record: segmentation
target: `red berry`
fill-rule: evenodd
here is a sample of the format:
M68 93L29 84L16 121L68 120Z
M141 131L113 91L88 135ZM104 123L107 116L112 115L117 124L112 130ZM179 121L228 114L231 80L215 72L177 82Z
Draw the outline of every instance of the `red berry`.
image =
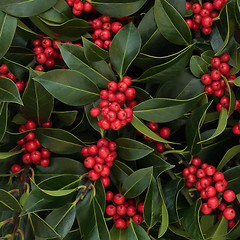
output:
M92 25L94 29L98 29L101 28L102 24L101 20L97 19L94 19L92 23Z
M99 173L98 173L94 170L90 170L88 174L88 178L93 181L96 181L99 177Z
M219 80L221 78L221 74L219 70L213 70L211 73L211 78L214 80Z
M42 42L40 39L35 39L33 42L33 44L36 48L36 46L40 46Z
M208 9L204 9L204 8L200 11L200 15L203 17L205 17L210 15L210 11Z
M101 176L105 177L109 176L110 172L110 170L108 166L104 165L102 167L102 171L100 173Z
M106 139L102 138L103 139L99 139L97 143L97 146L98 148L103 147L107 147L109 143L108 142Z
M216 173L216 168L214 166L210 165L207 167L206 166L205 173L210 176L214 175L215 171Z
M101 102L100 100L99 106L100 108L109 107L109 103L111 103L107 100L102 100Z
M198 24L200 24L202 19L202 18L199 14L195 14L193 17L193 23Z
M35 138L35 134L32 132L31 132L25 137L27 141L33 141Z
M134 216L136 213L136 208L133 206L129 206L127 209L126 214L129 216Z
M36 128L36 124L31 120L28 120L25 125L26 129L29 130Z
M110 181L109 177L101 177L100 179L102 183L105 188L108 186L109 186L110 182Z
M43 39L42 42L42 46L45 48L50 47L52 43L53 42L49 39Z
M198 178L204 178L205 176L206 175L204 170L202 169L198 169L196 175Z
M37 55L41 53L43 53L43 48L40 46L38 46L33 49L36 56Z
M99 116L101 111L100 108L94 107L96 108L92 108L90 111L91 116L92 114L92 117L98 117Z
M132 80L131 82L131 78L129 76L125 76L122 78L122 82L126 83L128 87L129 85L130 87Z
M106 192L105 197L106 195L106 201L111 201L113 198L113 193L111 191L107 191L109 192Z
M221 87L221 86L219 81L214 81L214 83L213 81L211 85L213 90L216 91L222 88ZM214 91L214 93L215 93L215 92Z
M210 209L215 209L219 206L219 202L217 197L212 197L208 199L207 203L208 207L212 208Z
M231 220L235 217L235 213L234 209L230 208L226 208L223 213L224 217L228 220Z
M200 181L198 181L197 183L196 181L195 188L199 191L203 190L202 186L201 185Z
M206 189L206 193L207 197L214 197L216 194L217 193L214 187L212 186L208 186Z
M119 22L113 22L112 25L112 30L115 34L116 33L122 28L122 24Z
M108 147L110 151L115 151L117 146L115 142L109 142L109 143Z
M13 164L11 167L11 169L12 173L16 173L20 171L22 169L20 165L16 164Z
M106 30L102 30L100 37L103 41L109 40L111 36L111 35L110 31L105 29Z
M201 210L203 214L210 214L212 212L212 208L209 207L207 203L203 203L201 207Z
M44 148L42 148L41 151L41 157L47 159L45 158L50 158L48 157L52 154L51 153L48 149Z
M226 108L227 107L228 107L230 103L230 99L227 97L222 97L220 101L221 105Z
M224 181L218 181L217 183L216 181L215 188L217 192L223 192L224 191L226 186L225 185L223 182Z
M213 8L213 7L212 3L208 2L205 2L202 7L204 9L210 10L208 11L211 12L212 12Z
M112 81L111 80L108 84L108 86L107 86L110 91L115 92L117 90L118 86L118 84L116 82Z
M50 161L49 159L41 159L40 161L40 165L43 167L47 167L49 165Z
M195 174L197 170L195 166L190 166L188 169L190 174Z
M207 16L205 17L203 17L201 22L203 26L203 27L208 28L212 26L213 21L211 17Z
M73 8L74 8L79 11L82 11L83 9L83 4L80 0L79 2L75 2L73 6Z
M160 130L159 135L160 133L160 137L164 138L168 138L170 135L170 129L167 127L162 127Z
M214 95L218 97L219 97L223 96L224 92L225 91L221 88L219 89L214 91Z
M104 159L109 155L109 149L106 147L101 147L98 151L99 158L100 157Z
M214 181L216 182L224 180L224 174L220 172L215 172L213 178Z
M228 223L228 228L231 229L236 225L235 221L234 220L230 220Z
M122 82L119 82L118 85L118 90L121 92L125 92L126 91L128 87L126 83Z
M230 57L229 54L225 53L223 53L220 57L222 61L222 62L226 62L229 61Z
M101 48L103 48L103 41L101 40L97 40L93 43L96 43L94 44Z
M186 10L190 10L191 8L191 3L186 1Z
M51 128L52 126L52 122L53 121L49 120L41 125L43 126L41 127L47 128Z
M125 200L124 196L121 194L116 194L113 199L114 202L118 205L124 204L123 203Z
M188 181L193 183L196 182L196 178L195 175L191 174L189 174L187 178Z
M153 131L157 130L158 126L158 124L154 122L149 122L148 125L149 129L151 129Z
M222 202L223 203L220 203L218 208L220 211L224 211L227 207L227 204Z
M199 13L201 10L201 5L197 3L196 3L192 5L192 9L194 13Z
M225 2L222 0L215 0L213 3L213 7L218 10L220 10L223 6Z
M121 128L122 124L120 120L119 119L115 119L112 123L111 121L111 125L110 128L117 131L118 130Z
M41 158L41 153L38 151L35 151L31 152L31 160L34 162L39 162Z
M115 227L121 229L123 229L124 228L126 223L125 222L121 217L119 220L118 218L115 222Z
M210 181L208 179L204 178L203 177L200 181L202 187L205 188L209 186L210 185Z
M212 66L215 67L219 67L221 63L221 61L218 57L214 57L211 62Z
M206 192L206 190L204 189L202 189L200 195L202 199L207 199L208 198ZM200 184L201 184L201 183L200 182Z
M127 99L127 100L131 100L135 99L136 95L136 90L133 88L129 88L125 91L125 95Z
M156 142L155 145L156 149L160 152L162 152L166 149L165 148L164 144L160 142Z
M25 147L28 152L31 152L36 151L37 147L37 145L34 141L30 141L26 143Z
M235 197L236 197L235 193L231 190L226 190L223 195L224 200L228 202L230 202L234 201Z
M133 221L137 223L137 224L141 224L143 221L143 217L141 215L137 214L133 216Z
M209 85L207 86L206 86L204 90L207 94L208 95L210 95L214 93L214 92L211 86Z
M84 163L85 167L89 168L93 168L95 164L95 159L92 157L87 157L84 161Z
M144 202L139 202L137 206L137 209L139 213L143 213L144 206Z
M117 207L117 214L121 216L122 215L124 215L127 211L126 207L124 205L120 205L118 206Z
M238 124L234 126L232 130L234 134L240 135L240 124Z
M208 74L204 74L201 78L201 80L204 85L208 85L211 84L212 80L210 75Z
M195 158L192 160L192 164L196 166L197 167L199 167L201 164L201 160L199 158Z
M113 205L108 205L106 208L106 214L110 216L111 216L115 215L117 210L115 206Z
M59 40L55 40L53 43L53 48L58 49L59 49L57 45L57 43L61 43L61 41Z
M97 145L92 145L88 147L88 153L91 155L97 155L98 153L98 149Z
M44 67L43 69L42 65L38 65L34 68L37 72L38 71L44 72Z
M88 12L92 10L92 4L88 2L85 2L83 8L84 11Z
M224 74L228 73L229 71L229 65L226 63L221 63L219 67L220 71Z
M190 29L193 27L193 21L190 19L186 19L188 20L185 20L187 24Z

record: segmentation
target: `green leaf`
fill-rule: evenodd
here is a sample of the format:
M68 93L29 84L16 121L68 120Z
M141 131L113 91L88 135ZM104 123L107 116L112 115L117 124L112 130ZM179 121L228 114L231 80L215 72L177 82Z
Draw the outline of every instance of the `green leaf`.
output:
M186 136L188 148L189 149L191 154L194 155L198 153L201 149L202 148L201 144L197 144L201 139L200 135L200 131L201 125L205 119L206 113L209 107L211 106L212 102L208 103L210 104L205 104L201 106L195 110L194 111L191 116L188 120L186 126Z
M0 142L1 142L5 134L7 127L8 110L8 103L3 103L5 102L1 103L0 104ZM1 153L0 155L1 157Z
M9 78L0 77L0 102L11 102L16 103L22 105L23 105L19 92L15 84L12 80L8 79Z
M161 123L168 122L177 119L181 117L186 113L194 109L199 102L203 98L203 94L200 95L194 98L186 100L180 100L160 98L156 98L144 101L133 108L134 115L147 121L151 121Z
M147 168L139 169L126 178L122 186L122 191L125 197L128 198L134 198L140 195L147 187L151 178L151 176L153 172L153 168L151 167Z
M30 39L35 39L36 37L40 37L38 33L35 32L27 26L19 19L17 19L17 31L19 34L24 36Z
M1 9L5 12L11 15L19 17L28 17L32 16L37 15L47 10L56 4L57 0L52 0L44 1L44 2L41 0L15 0L9 1L3 0L5 1L1 1L0 5L0 9Z
M76 209L74 208L76 208L75 204L71 203L67 203L66 205L58 209L54 210L47 216L45 220L47 224L49 224L63 239L71 229L75 219Z
M144 229L139 225L131 220L130 219L129 227L128 225L127 232L127 239L136 240L150 240L149 236L148 235Z
M14 156L15 156L23 152L23 150L19 150L19 151L3 152L0 152L0 160L6 159L11 157Z
M62 41L75 41L81 39L82 35L86 33L90 30L91 26L92 25L88 22L82 19L77 18L73 18L62 23L54 23L50 21L48 21L37 16L35 16L30 18L30 19L33 23L35 25L43 32L50 37L54 39L58 39ZM54 35L57 34L58 36Z
M240 166L236 166L231 168L230 168L224 172L225 179L227 180L228 184L226 188L226 190L234 190L235 194L239 194L240 192L240 178L239 174Z
M6 191L2 189L0 189L0 210L3 211L14 211L21 212L22 208L20 204L19 203L16 198Z
M211 61L214 57L214 51L210 50L206 50L208 51L204 51L201 55L201 57L203 60L204 61L206 62L204 63L211 64Z
M121 78L124 76L127 70L140 51L141 43L141 38L139 33L135 26L134 26L132 22L122 28L114 37L110 46L109 54L111 62L113 65L116 71L120 77Z
M106 222L104 218L104 214L96 198L93 198L92 202L91 211L90 215L91 213L90 219L88 223L88 227L90 231L86 232L85 238L91 240L102 240L102 239L106 240L110 240L110 234L108 230Z
M145 198L144 205L144 209L143 213L144 219L149 228L151 228L160 220L161 212L161 206L160 201L161 203L161 198L159 190L157 184L156 179L152 176L151 180L150 181L147 193Z
M99 90L97 86L87 77L81 73L76 71L70 70L53 70L34 78L38 82L51 94L60 101L66 104L73 106L82 106L93 102L99 98Z
M212 135L212 136L206 139L205 139L198 143L199 144L207 142L213 139L221 134L225 129L227 125L227 118L228 120L227 115L228 117L227 109L223 108L222 109L220 113L219 120L217 128L213 134Z
M68 20L72 17L72 12L65 0L58 0L56 4L51 8L47 11L42 13L39 15L40 17L52 22L61 23Z
M146 126L139 118L134 115L133 116L133 120L131 122L132 125L139 131L143 134L149 137L154 140L165 143L173 143L168 141L167 140L162 138L157 135Z
M72 111L53 111L52 114L57 118L59 122L65 126L70 126L75 122L78 112L79 111L74 110Z
M98 180L94 182L94 184L96 192L95 198L96 198L99 204L102 209L103 213L105 211L106 205L105 189L100 179L98 179Z
M97 61L104 60L106 59L108 55L108 51L105 50L99 47L95 44L87 39L83 37L82 37L84 53L88 61L93 61L93 62Z
M204 62L200 56L193 55L190 60L190 69L193 75L199 78L203 75L209 72L207 64Z
M240 152L240 145L237 145L233 147L227 151L220 162L217 167L217 171L221 171L224 166L235 156Z
M56 231L47 223L40 217L36 214L34 213L30 215L30 219L31 219L34 230L35 235L40 238L48 238L60 237Z
M17 19L14 17L0 11L0 47L1 45L0 52L0 59L6 54L13 40L17 25Z
M115 141L117 145L117 155L121 157L124 160L130 161L134 161L138 159L142 158L154 151L153 149L146 145L142 143L132 139L126 138L119 138L115 140Z
M210 238L212 240L225 240L226 238L226 237L228 230L228 222L226 218L224 217L222 217L221 220L216 223L207 233L208 238Z
M35 133L39 141L42 145L42 146L46 148L52 152L60 154L69 154L79 152L83 144L79 139L72 134L67 131L62 129L52 128L44 128L42 129L36 129Z
M30 72L30 77L22 98L24 106L22 108L23 113L29 118L31 119L35 122L40 125L48 121L51 115L53 108L54 104L54 100L52 96L45 89L42 85L35 81L34 81L32 77L37 77L37 73L36 75L31 69Z
M194 204L183 212L183 225L185 229L191 238L198 240L202 240L204 239L202 231L200 226L199 217L200 208L202 203L201 204L201 199L198 199L198 200L194 202Z
M110 233L110 235L111 239L118 240L127 240L127 229L124 229L116 228L115 225L111 228Z
M131 15L136 12L143 6L146 1L147 0L133 0L135 1L127 0L120 0L122 1L116 0L92 0L91 2L96 9L96 10L102 14L112 17L122 17Z
M106 88L109 81L109 79L105 77L105 76L98 72L96 70L89 66L88 62L84 54L84 51L82 47L71 44L58 44L60 50L63 58L65 62L70 69L75 70L80 72L84 75L89 78L98 86L102 88Z
M169 3L165 0L156 0L154 8L155 20L160 31L163 36L169 41L177 45L188 45L190 44L192 39L191 32L184 19L176 9Z
M134 80L132 80L138 82L157 83L161 83L165 82L170 81L181 73L187 65L192 54L195 45L191 45L187 47L182 51L178 53L172 60L170 57L170 60L159 65L156 65L148 69L144 72L141 75L141 76Z

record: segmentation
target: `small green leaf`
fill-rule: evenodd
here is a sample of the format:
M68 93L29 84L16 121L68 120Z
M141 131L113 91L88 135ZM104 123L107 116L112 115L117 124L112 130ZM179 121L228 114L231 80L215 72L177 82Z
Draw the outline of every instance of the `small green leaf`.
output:
M97 86L87 77L79 72L71 70L53 70L34 78L38 82L51 94L60 101L66 104L73 106L82 106L93 102L99 98L99 90Z
M203 75L209 72L207 64L203 61L201 57L197 56L196 57L195 55L191 57L190 62L190 69L193 75L199 78Z
M132 62L136 57L138 54L140 50L141 44L141 38L139 33L135 26L134 26L132 22L131 22L120 30L115 36L112 41L109 52L110 59L116 71L120 77L121 78L124 76L127 70Z
M169 41L175 44L180 45L188 45L190 44L192 39L191 32L183 17L180 14L170 3L165 0L156 0L154 8L155 20L160 31L163 36Z
M5 134L7 127L8 110L8 103L3 103L5 102L1 103L0 104L0 142L1 142ZM1 152L0 155L1 157Z
M142 158L154 151L153 149L146 145L142 143L132 139L124 138L119 138L115 140L115 141L117 145L117 155L121 157L123 160L132 161Z
M150 240L150 239L148 235L144 229L139 225L136 223L132 221L132 220L131 218L129 225L127 229L127 239L136 240Z
M153 173L153 168L151 167L147 168L139 169L126 178L122 186L122 191L125 197L128 198L134 198L140 195L147 187L151 178L151 174Z
M74 110L72 111L53 111L52 114L57 118L59 122L65 126L70 126L75 122L78 112L79 111Z
M9 193L3 189L0 189L0 210L3 211L14 211L21 212L22 208L20 204L19 203L16 198Z

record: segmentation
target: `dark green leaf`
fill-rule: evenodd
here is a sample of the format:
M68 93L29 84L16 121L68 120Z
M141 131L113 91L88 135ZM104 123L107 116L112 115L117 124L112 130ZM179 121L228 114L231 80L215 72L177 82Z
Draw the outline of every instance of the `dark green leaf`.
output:
M127 229L124 229L116 228L115 225L111 228L110 233L110 235L112 240L114 239L115 240L127 240Z
M95 196L99 204L102 209L103 213L105 211L106 205L105 189L100 179L99 178L96 182L95 180L94 187L95 185L96 194Z
M144 219L149 228L151 228L160 220L161 212L161 206L160 201L161 203L161 198L159 190L157 184L156 179L152 176L145 199L144 204L144 209L143 213Z
M123 192L125 197L128 198L134 198L140 195L147 187L151 178L151 176L153 172L153 168L151 167L147 168L139 169L126 178L122 186L122 192Z
M36 75L31 69L30 71L30 77L22 98L24 105L22 108L23 113L29 118L33 120L35 122L40 125L48 121L51 115L53 109L54 101L53 97L45 89L42 85L35 81L34 81L32 77L37 77L37 73Z
M226 218L224 217L223 217L207 232L207 236L209 236L211 240L225 240L226 238L226 237L228 230L228 222Z
M74 122L76 119L78 112L79 111L74 110L72 111L53 111L52 114L57 117L57 118L60 122L62 124L65 126L71 126Z
M127 70L132 62L136 57L140 50L141 44L141 38L139 33L135 26L134 26L132 22L131 22L120 30L114 37L110 47L109 54L111 62L113 65L116 71L120 77L121 78L124 76Z
M81 73L76 71L70 70L53 70L34 78L38 82L51 94L56 98L62 102L69 105L74 106L80 106L88 104L94 101L99 98L99 90L97 86L87 77Z
M22 100L21 100L19 92L15 84L12 80L8 79L9 78L0 77L0 102L11 102L16 103L22 105L23 105Z
M69 132L62 129L52 128L46 128L44 129L36 129L35 133L40 143L46 148L52 152L60 154L69 154L77 152L79 152L83 144L79 139Z
M201 204L201 199L196 200L193 205L184 211L183 216L183 225L188 234L194 239L198 240L202 240L204 239L202 231L200 226L199 217L200 209L202 202Z
M165 0L156 0L154 8L155 20L160 31L163 36L169 41L175 44L180 45L188 45L191 43L192 35L191 37L191 32L185 21L178 11L169 3Z
M0 152L0 160L6 159L11 157L14 156L15 156L23 152L21 149L20 151L16 151L6 152Z
M65 237L70 230L73 224L75 219L76 209L75 205L71 203L69 203L64 206L58 209L54 210L47 216L45 220L47 224L48 224L63 238Z
M235 194L239 194L240 192L240 178L239 174L240 166L237 166L233 167L224 172L224 174L225 178L228 183L227 188L226 186L226 190L234 190Z
M208 50L206 51L201 54L201 58L208 64L211 64L211 61L214 57L214 51L210 50Z
M109 81L105 76L99 73L94 69L88 65L88 62L84 54L83 48L82 47L71 44L58 44L60 50L63 58L65 62L70 69L79 71L80 72L90 79L99 86L99 87L104 88L106 87Z
M134 111L135 116L139 117L147 121L159 122L162 123L171 121L177 119L181 117L186 113L192 110L203 97L204 95L202 94L192 99L184 100L167 99L163 98L156 98L145 101L139 104L133 108L133 113Z
M0 142L1 142L5 134L7 128L7 124L8 110L8 103L3 103L5 102L1 103L0 104Z
M57 0L52 0L44 1L44 2L41 0L19 0L7 1L3 0L5 1L1 1L0 6L1 9L5 12L11 15L19 17L28 17L32 16L37 15L47 10L56 4Z
M121 157L123 160L132 161L142 158L154 151L153 149L146 145L142 143L132 139L124 138L119 138L115 140L115 141L117 145L117 155Z
M127 232L127 239L136 240L150 240L149 236L148 235L144 229L139 225L131 220L130 219L129 227L128 225Z
M120 0L122 1L116 0L92 0L91 2L96 9L102 14L112 17L122 17L131 15L136 12L143 6L146 1L147 0L133 0L135 1L127 0Z
M0 47L1 45L0 52L0 59L5 55L9 48L11 44L16 30L17 24L17 19L14 17L0 11Z
M82 36L84 51L85 56L88 61L94 61L92 62L104 60L107 58L108 54L109 53L105 50L99 47L95 44L87 39L83 37Z
M194 55L193 55L190 60L190 69L193 75L199 78L203 75L209 72L207 64L203 61L201 57Z
M19 203L16 198L6 191L2 189L0 189L0 210L3 211L7 211L11 210L12 211L16 211L21 212L22 208L20 204Z
M143 73L140 77L133 81L141 82L154 83L160 83L169 81L180 74L186 66L188 63L193 51L194 45L189 45L191 46L187 47L172 59L171 60L171 56L169 61L159 65L156 65L150 68L144 72Z

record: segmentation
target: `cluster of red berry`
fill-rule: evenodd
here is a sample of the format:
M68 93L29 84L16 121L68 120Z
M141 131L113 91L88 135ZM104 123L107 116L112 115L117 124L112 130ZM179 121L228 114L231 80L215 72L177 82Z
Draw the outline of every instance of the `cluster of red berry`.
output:
M224 174L216 171L215 167L206 163L201 164L201 160L198 158L193 158L191 166L183 170L183 175L186 179L185 184L188 188L192 187L195 183L195 188L200 191L200 195L202 199L207 200L207 202L203 203L201 207L202 214L210 214L213 209L218 209L223 212L223 216L228 220L231 220L235 217L235 211L232 207L227 207L226 203L222 202L223 200L228 203L233 202L235 198L235 193L231 190L225 190L226 186L227 186L227 182L224 177ZM230 226L233 226L232 220Z
M117 84L117 83L111 80L108 84L108 90L102 90L100 93L100 98L102 99L99 104L99 108L97 107L91 109L90 113L93 117L97 117L101 114L103 119L99 120L98 124L100 128L107 130L109 129L118 130L123 127L128 123L132 121L133 116L133 112L131 108L133 106L132 102L137 102L134 100L136 96L136 92L134 88L130 88L131 83L131 79L128 75L122 78L122 81ZM126 107L122 109L121 108L125 103L126 98L130 104L131 107ZM117 89L120 91L116 94Z
M22 92L24 90L25 86L26 85L24 81L20 80L16 80L16 77L10 72L9 71L7 66L5 65L7 64L2 64L0 68L0 77L6 77L10 79L15 82L16 87L18 88L19 92Z
M35 136L34 132L29 132L27 136L17 142L17 144L22 146L22 150L23 148L25 153L22 157L22 159L23 163L27 164L32 163L36 165L40 164L41 166L46 167L48 166L50 161L49 158L51 152L45 148L42 147L38 140ZM31 120L28 120L25 124L20 126L19 129L19 133L25 132L25 131L34 129L36 126L35 122ZM21 166L15 163L12 167L14 166L14 169L12 169L13 174L14 173L19 171L19 168L21 171ZM47 122L42 124L41 126L46 128L50 128L52 126L52 122L50 120ZM16 165L18 165L17 169Z
M142 214L143 212L144 204L143 202L139 202L136 208L136 203L135 199L130 199L126 201L125 200L124 196L122 194L118 194L114 195L111 191L107 191L109 192L106 192L106 200L108 201L112 201L112 204L109 204L106 208L106 214L113 217L113 221L115 222L115 227L118 228L123 229L128 227L130 221L130 217L132 220L138 224L140 224L143 222L143 218Z
M192 18L193 19L187 19L186 22L190 29L194 30L195 31L199 29L200 28L205 35L209 35L211 33L212 29L211 27L213 23L213 19L217 17L218 17L219 13L218 11L222 8L227 0L214 0L214 3L206 2L201 6L200 4L196 3L192 5L191 4L190 2L186 2L186 10L188 10L193 9L191 10L195 13Z
M101 178L100 178L102 182L104 187L107 187L110 183L109 175L110 173L110 168L111 168L113 164L113 160L117 157L116 148L116 143L114 142L109 142L105 139L101 138L103 139L98 140L97 145L92 145L87 147L83 147L81 152L85 158L84 163L85 167L93 169L88 172L88 178L93 181L96 181L101 175Z
M78 16L79 15L83 12L82 11L88 12L92 10L93 8L92 4L86 1L84 4L82 1L78 0L66 0L67 4L71 7L73 7L72 10L73 14Z
M35 39L33 42L34 47L35 45L34 51L37 60L41 65L37 65L35 68L35 70L44 72L44 69L42 65L45 64L47 66L46 67L50 68L55 66L55 60L58 59L63 60L62 56L57 45L57 43L61 43L61 41L60 40L56 40L52 42L53 41L47 38L46 38L44 39ZM64 42L66 43L73 44L71 43L73 42L69 41ZM78 45L82 47L82 45L77 43L77 44L74 45Z
M230 68L228 64L226 63L229 61L230 57L227 53L223 53L220 57L221 58L215 57L213 58L211 62L211 73L209 74L205 74L201 77L201 81L205 86L206 84L205 91L207 95L211 95L213 94L217 97L221 97L220 101L216 106L217 111L221 112L222 107L226 108L228 109L230 104L230 100L228 96L223 96L224 94L228 94L229 90L226 85L225 81L222 77L222 75L226 78L229 83L229 86L232 87L234 86L233 80L236 79L236 76L231 74L229 70ZM238 124L234 126L233 131L234 133L239 135L240 133L240 125ZM234 110L237 110L240 106L240 104L238 100L236 100L236 102Z

